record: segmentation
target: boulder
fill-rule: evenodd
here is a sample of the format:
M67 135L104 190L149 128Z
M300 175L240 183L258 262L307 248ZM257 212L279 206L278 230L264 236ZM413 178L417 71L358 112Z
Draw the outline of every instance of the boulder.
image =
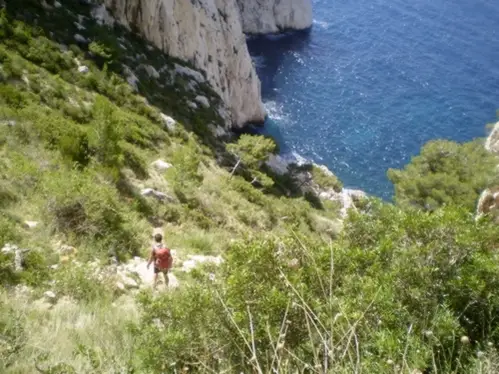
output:
M152 65L148 65L144 64L145 65L141 65L141 68L145 70L149 77L154 79L158 79L160 78L160 74L159 73Z
M211 124L209 124L208 127L214 136L219 137L223 137L228 135L228 132L222 127L217 125Z
M160 201L174 201L174 198L166 194L151 188L146 188L141 191L141 196L153 197Z
M299 265L299 260L295 258L294 258L288 261L288 267L289 267L295 270L298 269L300 264Z
M200 264L211 263L209 264L220 265L223 261L223 260L221 256L214 256L194 255L188 255L188 259L183 262L182 266L181 271L185 272L189 272L200 265Z
M180 64L175 64L175 73L191 77L199 83L201 83L205 81L203 74L199 72L188 67L179 65Z
M80 34L75 34L74 37L75 41L79 42L80 43L84 43L84 44L88 43L88 40Z
M36 221L24 221L24 227L27 229L33 229L37 227L38 226L38 222Z
M14 120L8 120L4 121L1 121L0 124L10 127L14 127L15 126L17 122Z
M23 264L24 263L23 258L23 250L19 249L17 249L16 251L15 249L14 262L14 268L16 272L19 272L23 270L24 269Z
M57 301L57 297L56 293L50 290L45 292L44 292L43 296L44 296L45 301L50 302L48 303L55 304Z
M266 165L271 168L274 172L280 175L282 175L286 174L289 170L288 168L289 162L279 155L271 154L266 162Z
M168 169L172 167L172 164L171 164L160 159L159 159L155 161L150 165L152 166L156 169L160 171L163 171Z
M198 107L196 103L189 101L187 104L188 107L194 110L198 109Z
M89 68L87 66L83 65L82 65L78 67L78 72L84 74L88 73L89 72Z
M134 90L134 91L138 91L138 83L140 82L139 80L131 68L126 65L121 65L123 66L123 70L126 77L126 79L128 83Z
M126 290L125 286L122 282L118 281L115 285L116 289L122 292L125 292Z
M175 129L176 121L171 117L163 113L160 114L165 126L169 131L173 131Z
M107 10L104 4L101 4L101 5L94 7L91 12L92 17L94 18L99 25L105 25L110 27L114 27L115 20L112 16Z
M122 274L121 277L121 282L127 290L128 289L134 289L139 288L139 284L135 280L130 277L126 275Z
M18 249L18 247L12 244L8 243L7 242L1 250L1 253L7 254L11 253L15 253L13 252Z
M480 196L477 206L477 218L478 218L484 215L490 214L494 216L499 216L499 187L494 187L496 188L492 188L484 190Z
M210 106L209 100L204 96L203 96L200 95L195 97L195 101L196 101L200 104L205 108L209 108Z
M1 249L1 253L7 254L11 255L12 253L14 256L14 269L17 273L18 272L23 270L24 257L24 254L30 250L28 249L20 249L18 246L11 244L8 243L4 245L5 246Z

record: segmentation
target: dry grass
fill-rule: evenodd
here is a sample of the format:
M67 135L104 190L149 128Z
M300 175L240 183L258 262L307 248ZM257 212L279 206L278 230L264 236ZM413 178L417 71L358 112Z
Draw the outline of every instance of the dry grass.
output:
M124 369L133 360L133 336L126 329L127 324L136 320L138 315L133 299L126 297L117 301L112 305L79 305L67 299L62 299L49 310L46 304L37 301L33 302L28 297L16 297L3 291L0 295L0 303L8 303L15 311L24 323L23 327L26 334L26 343L13 365L9 367L5 373L39 373L35 367L35 362L41 368L49 368L62 363L69 364L79 373L87 373L93 370L100 373L116 373Z

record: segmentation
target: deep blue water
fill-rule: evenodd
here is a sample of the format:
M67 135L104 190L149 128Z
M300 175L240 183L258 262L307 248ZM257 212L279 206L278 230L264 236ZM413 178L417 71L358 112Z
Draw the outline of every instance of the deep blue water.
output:
M262 82L263 97L269 116L264 131L276 137L284 152L292 152L326 165L342 179L346 186L361 189L384 198L391 198L393 187L386 177L387 168L401 168L429 139L442 138L463 141L486 136L485 124L495 120L499 102L499 0L314 0L314 24L309 33L293 33L282 36L251 38L248 44Z

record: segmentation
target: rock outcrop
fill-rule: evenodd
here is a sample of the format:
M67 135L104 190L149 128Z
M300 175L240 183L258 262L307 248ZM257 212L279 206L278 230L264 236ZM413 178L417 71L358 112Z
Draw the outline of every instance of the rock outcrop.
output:
M499 155L499 122L497 122L492 130L485 143L485 147L487 151L494 153Z
M254 34L273 33L290 29L299 30L306 29L312 26L313 19L312 16L312 0L237 0L237 4L239 8L243 30L245 33Z
M300 182L300 188L303 193L311 192L322 200L329 200L338 203L340 208L340 218L346 218L350 209L357 210L357 204L368 197L364 191L360 190L344 188L336 189L332 187L328 188L322 187L314 181L314 177L310 171L302 170L294 175ZM296 155L289 155L287 159L279 155L271 155L266 163L269 168L280 175L290 172L290 166L294 164L300 166L308 165L317 167L323 171L328 176L336 178L332 172L324 165L311 164L306 160Z
M210 0L196 1L174 0L104 0L105 5L109 8L116 19L126 27L136 29L149 41L169 55L191 62L197 68L206 72L208 81L212 87L220 96L231 112L233 126L241 126L249 122L263 122L266 113L261 102L260 82L252 63L246 44L236 0Z
M477 206L476 217L479 218L485 215L492 215L496 221L499 221L499 186L494 186L496 187L489 188L483 191L478 201ZM486 140L485 145L485 149L490 152L494 154L499 155L499 122L497 122Z
M492 214L496 217L498 216L499 208L499 186L494 188L487 189L482 192L477 205L477 218L487 214Z

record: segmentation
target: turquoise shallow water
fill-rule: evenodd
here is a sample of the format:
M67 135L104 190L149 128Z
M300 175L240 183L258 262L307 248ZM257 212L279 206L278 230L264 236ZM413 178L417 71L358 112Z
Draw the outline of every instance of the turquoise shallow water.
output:
M463 141L486 135L485 125L495 120L496 110L499 106L499 1L485 0L356 0L314 0L314 25L310 31L248 39L248 44L262 82L263 97L269 116L264 130L277 138L284 153L295 153L326 165L342 179L346 186L362 189L369 193L389 199L394 191L386 176L387 168L401 168L429 139L442 138Z

